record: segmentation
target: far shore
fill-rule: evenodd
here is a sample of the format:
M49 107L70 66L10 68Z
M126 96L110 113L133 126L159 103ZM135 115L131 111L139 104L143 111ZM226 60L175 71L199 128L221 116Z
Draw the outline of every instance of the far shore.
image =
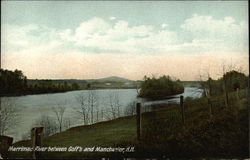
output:
M73 90L64 91L56 92L51 92L35 93L20 93L8 94L4 94L0 95L0 97L16 97L30 95L36 95L47 94L51 94L64 93L74 91L89 90L99 90L114 89L137 89L134 87L121 87L117 88L119 87L111 88L113 87L105 88L97 87L99 88L88 88Z

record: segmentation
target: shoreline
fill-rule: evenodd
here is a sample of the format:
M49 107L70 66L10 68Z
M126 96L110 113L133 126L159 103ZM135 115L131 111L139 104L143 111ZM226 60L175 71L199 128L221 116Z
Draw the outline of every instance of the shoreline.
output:
M114 89L137 89L133 87L123 87L121 88L96 88L84 89L70 90L66 91L52 92L36 93L29 93L25 94L27 93L22 93L8 94L4 94L0 95L0 98L5 97L17 97L21 96L34 95L48 94L52 94L63 93L74 91L87 90L99 90Z

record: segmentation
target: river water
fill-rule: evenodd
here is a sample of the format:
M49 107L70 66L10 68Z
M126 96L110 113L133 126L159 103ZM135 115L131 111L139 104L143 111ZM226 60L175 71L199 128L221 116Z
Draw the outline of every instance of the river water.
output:
M30 95L14 97L1 97L2 101L8 101L15 105L18 109L18 123L12 126L10 130L7 133L8 136L14 137L14 141L22 140L22 135L29 133L36 120L43 115L49 116L56 119L55 113L52 111L52 107L61 106L65 107L64 119L70 120L70 127L84 124L83 123L76 111L76 109L80 104L76 97L80 95L88 96L90 91L88 90L81 90L79 91L74 91L62 93L48 94ZM129 103L134 102L141 102L144 107L154 104L158 104L179 103L179 96L183 94L184 98L188 97L197 98L201 97L202 93L200 89L192 87L185 87L184 93L177 95L173 96L173 98L169 99L153 101L148 100L140 98L137 98L137 89L103 89L93 91L96 99L96 107L100 111L107 111L109 108L111 99L119 103L120 109L120 116L124 116L124 111L126 107ZM107 120L107 117L99 115L99 121Z

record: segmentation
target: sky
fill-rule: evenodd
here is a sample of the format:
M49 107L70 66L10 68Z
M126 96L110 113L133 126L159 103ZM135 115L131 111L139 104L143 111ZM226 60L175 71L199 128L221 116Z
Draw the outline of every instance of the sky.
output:
M223 65L229 69L231 65L247 74L249 70L248 54L249 50L248 43L248 1L242 1L119 1L22 1L1 1L1 67L8 70L20 69L30 79L84 79L101 78L111 76L117 76L140 81L144 75L153 76L169 75L180 80L198 80L201 75L206 77L208 72L213 79L220 77L223 72Z

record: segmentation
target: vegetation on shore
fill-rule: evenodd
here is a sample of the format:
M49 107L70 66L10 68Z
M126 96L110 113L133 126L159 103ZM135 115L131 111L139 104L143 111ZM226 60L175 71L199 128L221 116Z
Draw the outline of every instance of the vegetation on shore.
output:
M60 146L67 147L71 146L94 147L122 147L135 146L135 153L111 153L89 152L43 152L42 155L45 159L46 157L55 158L83 158L94 157L96 158L105 156L112 157L174 157L198 158L202 157L213 158L244 158L248 157L248 120L247 97L247 90L242 88L239 92L239 99L237 99L237 92L233 92L229 93L229 108L225 108L224 101L224 95L212 96L213 112L212 118L209 114L207 101L205 97L195 100L185 100L186 116L186 122L184 126L181 122L181 117L179 105L172 105L167 107L163 107L154 111L142 113L142 138L139 142L136 138L136 120L135 116L128 116L105 122L101 122L91 125L80 126L72 128L60 133L44 138L42 146ZM14 159L16 157L29 158L31 154L30 152L12 152L11 155ZM31 146L31 140L16 142L13 146Z
M142 157L189 158L246 158L250 156L248 152L249 146L248 135L249 131L248 116L248 92L247 81L248 77L241 73L235 71L231 71L223 74L223 77L217 80L213 80L209 77L207 81L201 82L201 86L206 92L205 96L198 99L186 98L184 104L185 123L183 123L181 110L179 104L174 104L166 106L151 106L151 108L141 108L145 111L141 116L142 122L141 124L142 128L140 141L136 136L136 116L127 116L108 121L71 128L65 131L43 138L42 146L47 147L52 146L65 147L75 146L90 147L131 147L135 146L135 152L130 153L84 152L41 152L42 158L91 158L110 157L114 158L129 157ZM165 82L174 86L169 91L176 89L180 91L183 86L179 85L179 81L175 82L170 81L170 77L163 76L158 79L152 78L145 78L144 85L147 80L146 89L150 88L151 91L158 87L157 94L153 94L150 98L162 97L162 94L170 94L170 92L160 92L161 88L169 89ZM31 152L11 152L11 158L31 158ZM27 146L31 147L31 140L15 142L14 146Z
M238 89L243 89L247 87L248 85L248 78L250 78L243 73L233 70L232 71L226 72L222 77L217 80L213 80L213 79L209 77L207 81L205 81L202 83L201 84L203 88L209 88L211 96L212 95L219 95L224 93L225 91L224 87L225 89L226 87L226 91L229 92L236 91L238 87Z
M1 69L0 72L0 96L14 96L34 94L55 93L70 91L82 89L126 89L137 88L141 82L137 81L133 81L122 78L116 77L111 77L100 79L81 80L69 79L54 80L48 79L39 80L37 79L27 79L27 77L19 70L12 71L8 70L5 70Z
M21 95L32 94L51 93L64 92L79 89L79 85L76 83L68 84L67 82L61 83L53 83L52 80L48 80L36 81L31 84L29 84L26 76L19 70L12 71L0 69L0 86L1 90L0 91L0 95L4 96L13 95Z
M154 77L152 78L146 77L145 75L144 80L141 84L141 88L138 96L143 98L158 99L166 98L168 96L184 93L184 88L180 81L181 80L175 80L177 81L172 80L170 76L165 76L165 75L163 76L158 78L158 79Z

